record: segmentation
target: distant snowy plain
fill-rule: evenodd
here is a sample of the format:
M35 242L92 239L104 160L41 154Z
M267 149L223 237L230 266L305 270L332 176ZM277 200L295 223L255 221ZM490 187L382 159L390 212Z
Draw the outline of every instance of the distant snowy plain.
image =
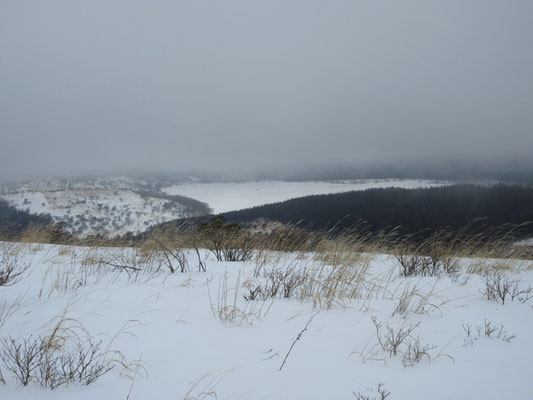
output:
M386 188L393 187L410 189L440 186L448 183L443 181L417 180L408 179L404 180L390 179L381 179L377 180L337 181L311 181L297 182L275 181L255 181L235 183L197 183L173 185L162 190L171 195L180 195L190 197L208 204L215 214L283 201L304 196L345 192L375 188Z

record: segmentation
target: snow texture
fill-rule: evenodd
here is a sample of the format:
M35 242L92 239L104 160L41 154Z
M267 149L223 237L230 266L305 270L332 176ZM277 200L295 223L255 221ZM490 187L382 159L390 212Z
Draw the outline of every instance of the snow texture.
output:
M12 286L0 288L0 305L15 306L13 313L0 322L0 337L22 338L45 333L53 324L53 318L64 312L107 343L113 338L110 348L118 350L130 361L140 359L148 374L140 373L133 382L119 365L90 386L69 385L52 391L32 384L19 388L10 373L1 366L7 384L0 386L0 399L131 399L355 399L353 392L376 396L377 385L382 382L391 394L388 400L465 399L532 399L531 368L533 317L531 303L487 301L480 293L484 285L479 275L463 272L453 279L449 276L400 278L395 260L386 255L372 257L368 277L379 285L367 298L347 300L329 310L316 307L310 302L279 298L272 301L249 303L243 297L245 281L254 280L255 262L218 262L204 252L208 271L169 274L164 270L129 275L109 267L90 265L105 254L133 260L140 255L133 249L97 249L43 245L27 245L18 249L19 263L30 265L21 281ZM391 357L377 346L373 317L394 329L420 323L411 336L435 347L417 363L405 367L401 355ZM223 322L213 315L211 308L219 299L225 275L227 283L229 303L233 303L235 287L237 308L256 307L246 321ZM428 305L418 312L394 313L399 297L406 285L414 286L429 299ZM510 342L475 332L486 320L516 336ZM313 265L312 256L280 255L283 265ZM521 278L524 285L533 283L531 264L523 263L511 275ZM308 328L295 343L282 370L280 366L291 346L307 323ZM281 265L274 255L264 268ZM469 338L462 325L471 323L473 331ZM464 269L477 260L461 260ZM195 260L191 253L189 265L194 272Z

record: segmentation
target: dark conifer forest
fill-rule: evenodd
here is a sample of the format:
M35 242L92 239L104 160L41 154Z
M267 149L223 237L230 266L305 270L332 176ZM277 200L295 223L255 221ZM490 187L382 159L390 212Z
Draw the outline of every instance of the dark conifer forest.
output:
M30 214L30 212L18 210L10 205L4 200L0 199L0 234L7 235L11 235L20 233L30 226L40 227L52 225L52 218L48 215L40 215Z
M340 230L356 226L364 221L371 230L391 229L398 226L400 234L411 234L423 231L429 232L445 228L456 230L473 223L478 226L499 227L505 224L522 224L533 221L533 187L520 185L499 185L488 187L473 185L458 185L434 188L412 189L386 188L325 195L315 195L223 214L230 221L236 223L246 223L261 218L285 223L298 224L312 230L329 229L333 227ZM526 224L520 229L523 235L533 235L533 224Z

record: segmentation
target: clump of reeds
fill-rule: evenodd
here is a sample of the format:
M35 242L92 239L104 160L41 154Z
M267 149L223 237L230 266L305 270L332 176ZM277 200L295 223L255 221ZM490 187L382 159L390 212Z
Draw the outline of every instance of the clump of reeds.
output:
M264 318L273 302L259 301L255 299L242 300L242 295L240 292L241 285L239 272L233 285L228 285L228 274L225 272L219 280L215 299L212 298L209 282L207 284L208 293L212 315L221 321L228 324L251 325L255 320Z

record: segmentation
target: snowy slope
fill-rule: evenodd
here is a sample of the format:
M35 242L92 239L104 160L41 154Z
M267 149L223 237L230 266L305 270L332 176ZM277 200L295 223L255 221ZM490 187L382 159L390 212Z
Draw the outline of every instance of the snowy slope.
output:
M18 187L1 197L17 208L37 214L43 213L51 215L55 222L61 222L68 231L78 233L82 235L93 234L101 234L116 235L131 232L137 233L145 230L151 226L174 219L191 216L182 204L167 199L140 195L137 191L144 182L140 182L124 177L102 179L70 181L51 180L31 182Z
M191 273L169 275L164 271L145 270L137 275L118 272L110 267L89 267L100 257L119 257L132 263L141 254L131 249L86 249L44 245L23 247L19 251L19 262L30 265L22 281L10 287L0 287L0 310L12 307L14 311L0 322L0 337L26 338L49 332L61 313L74 320L127 358L127 362L142 359L135 381L127 378L135 373L118 366L89 386L69 385L54 390L42 389L32 382L26 387L18 387L11 373L1 366L6 383L0 386L0 398L5 399L178 399L355 399L353 392L375 396L377 385L382 382L391 394L388 400L465 399L529 399L532 393L530 360L533 353L533 315L532 302L507 301L504 305L484 299L480 292L484 286L479 275L463 273L452 280L449 276L400 278L397 265L390 256L377 256L371 259L367 279L375 283L371 292L360 298L345 301L328 310L313 306L312 302L280 298L270 301L245 302L243 283L254 279L255 262L237 263L218 262L207 256L207 272L195 272L195 258L190 255ZM407 366L402 363L403 347L395 357L380 349L372 316L393 329L419 324L410 335L431 347L419 361ZM420 293L412 301L428 298L425 308L400 314L394 312L407 285ZM289 266L310 267L318 261L284 254L265 263L264 268ZM233 306L235 287L239 292L235 298L237 319L224 323L211 312L227 297L228 305ZM526 263L509 276L522 279L521 285L531 285L533 281L532 265ZM505 331L486 336L482 329L487 321ZM470 338L463 327L469 323L472 327ZM462 260L464 269L476 260ZM290 350L282 371L279 367ZM238 310L247 310L244 320ZM516 337L507 342L504 335Z
M321 181L292 182L278 181L257 181L234 183L198 183L174 185L163 189L167 194L187 196L206 203L213 209L214 213L222 213L287 200L293 198L311 195L336 193L374 188L386 188L390 187L407 188L418 188L440 186L447 183L424 180L403 180L384 179L380 180L338 181L331 182Z

